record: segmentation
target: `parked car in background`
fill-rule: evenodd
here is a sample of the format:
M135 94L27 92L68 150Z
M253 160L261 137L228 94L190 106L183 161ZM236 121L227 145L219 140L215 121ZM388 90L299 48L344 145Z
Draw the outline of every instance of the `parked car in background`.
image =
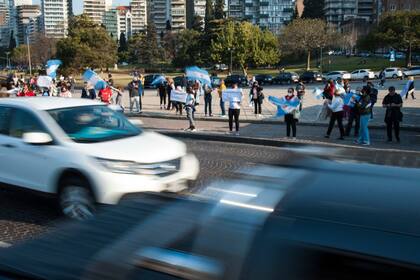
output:
M402 79L404 74L403 75L403 71L399 68L395 68L395 67L393 68L387 68L383 70L386 78L390 78L397 79L397 78Z
M351 73L351 80L362 80L366 81L370 79L374 79L375 77L375 73L369 69L361 69L357 70L356 70L352 72Z
M407 76L415 76L420 75L420 66L413 66L409 68L405 71L404 70L404 75Z
M271 75L265 74L260 74L255 76L255 80L260 84L258 85L272 84L273 82L273 77Z
M297 73L293 72L285 72L281 73L273 78L273 84L288 84L295 83L299 82L299 76Z
M323 80L323 77L321 73L316 71L306 71L308 72L304 72L301 76L300 74L300 81L307 83L320 82L324 81Z
M228 66L225 64L215 64L214 67L215 70L220 71L224 71L228 70Z
M228 88L229 87L236 83L238 86L243 87L247 87L248 85L248 81L246 76L237 74L235 74L228 76L225 80L225 84Z
M145 75L144 78L144 87L147 88L156 88L156 86L152 85L152 82L159 76L165 76L162 74L151 74L149 75Z
M324 80L328 80L330 79L335 80L339 79L344 80L350 80L351 78L351 74L349 72L343 71L332 71L334 72L330 72L325 75L324 76Z

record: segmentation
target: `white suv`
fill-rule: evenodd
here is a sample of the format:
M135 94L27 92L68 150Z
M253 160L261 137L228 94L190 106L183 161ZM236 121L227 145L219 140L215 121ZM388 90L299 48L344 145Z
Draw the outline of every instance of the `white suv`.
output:
M405 77L406 76L416 76L420 75L420 66L413 66L411 67L407 70L404 72Z
M359 69L361 70L356 70L351 73L351 80L362 80L366 81L370 79L374 79L375 77L375 73L368 69Z
M402 79L403 77L403 73L401 69L399 68L387 68L383 70L386 78L390 78L397 79L397 78Z
M65 215L72 218L81 219L92 216L95 208L95 203L116 204L126 194L149 191L157 192L166 191L177 192L186 188L187 184L197 178L199 171L199 163L195 156L187 153L186 145L181 142L153 132L143 130L134 125L122 114L112 110L102 103L81 99L67 99L54 97L0 98L0 181L8 185L17 186L45 193L57 194L60 207Z

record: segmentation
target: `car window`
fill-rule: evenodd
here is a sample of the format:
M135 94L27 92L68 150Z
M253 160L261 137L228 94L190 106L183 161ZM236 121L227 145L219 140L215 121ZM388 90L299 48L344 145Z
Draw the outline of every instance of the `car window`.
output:
M386 72L393 72L395 70L391 69L387 69Z
M356 74L360 71L355 71L350 74Z
M24 133L33 132L46 132L45 128L39 120L31 113L25 110L19 109L14 109L11 118L9 128L9 135L18 138L22 138Z
M9 134L9 125L11 113L12 109L8 107L0 107L0 134L7 135Z

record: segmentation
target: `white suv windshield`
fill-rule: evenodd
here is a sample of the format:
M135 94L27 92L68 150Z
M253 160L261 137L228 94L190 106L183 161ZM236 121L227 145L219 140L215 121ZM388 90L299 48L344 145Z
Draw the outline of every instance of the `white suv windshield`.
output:
M130 123L128 119L122 114L112 110L106 106L83 106L81 107L65 108L50 110L48 112L73 141L81 143L87 143L100 142L124 138L139 135L142 131Z

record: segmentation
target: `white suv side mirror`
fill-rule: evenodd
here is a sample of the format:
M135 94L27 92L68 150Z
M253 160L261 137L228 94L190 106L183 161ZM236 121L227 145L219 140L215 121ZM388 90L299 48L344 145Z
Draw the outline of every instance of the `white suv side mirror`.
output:
M41 132L26 132L28 133L24 133L22 138L25 143L32 145L46 145L52 143L53 141L52 137L49 134Z

